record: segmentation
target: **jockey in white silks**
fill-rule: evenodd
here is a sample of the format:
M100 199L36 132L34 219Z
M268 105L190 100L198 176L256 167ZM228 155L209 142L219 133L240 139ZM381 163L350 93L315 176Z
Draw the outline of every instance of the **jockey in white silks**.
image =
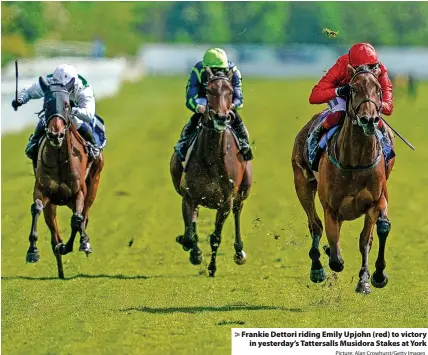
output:
M70 100L72 107L72 123L85 141L89 142L93 146L89 150L90 159L93 160L99 155L100 150L93 134L91 126L95 119L95 101L92 87L88 83L83 77L79 75L73 66L66 64L62 64L57 67L53 74L47 75L44 79L48 84L59 83L63 85L68 84L74 77L75 83L70 92ZM12 100L12 106L15 109L33 99L38 99L44 96L43 89L40 87L39 80L32 85L21 90L17 100ZM33 160L37 157L38 143L45 133L46 124L44 119L40 119L34 132L31 136L25 151L26 155Z

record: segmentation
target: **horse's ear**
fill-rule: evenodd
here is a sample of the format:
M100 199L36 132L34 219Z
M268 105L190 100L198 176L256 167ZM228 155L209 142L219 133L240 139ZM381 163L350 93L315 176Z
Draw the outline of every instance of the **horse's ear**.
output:
M230 81L232 81L233 75L234 74L233 69L231 69L227 72L227 76Z
M206 71L208 74L208 79L211 79L214 75L210 67L206 67Z
M351 78L355 75L356 71L349 63L347 66L347 68L348 72Z
M75 79L76 78L72 78L69 82L69 83L66 84L66 88L69 93L74 86L75 80Z
M46 92L48 88L48 85L42 76L40 76L39 79L39 84L43 92Z

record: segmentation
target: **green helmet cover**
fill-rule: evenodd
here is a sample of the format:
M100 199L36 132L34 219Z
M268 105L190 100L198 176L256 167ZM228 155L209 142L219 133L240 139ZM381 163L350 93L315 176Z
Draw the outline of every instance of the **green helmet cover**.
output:
M206 51L203 58L203 67L218 68L224 69L228 68L228 59L226 54L224 50L219 48L211 48Z

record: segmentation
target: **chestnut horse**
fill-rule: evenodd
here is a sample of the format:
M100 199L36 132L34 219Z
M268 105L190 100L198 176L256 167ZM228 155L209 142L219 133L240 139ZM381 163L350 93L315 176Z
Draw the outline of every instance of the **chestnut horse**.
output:
M177 237L177 242L181 244L185 251L190 250L190 262L195 265L202 263L202 253L198 246L198 237L196 229L199 205L217 210L214 233L209 237L212 250L211 259L208 269L211 277L215 277L217 251L220 245L223 226L232 209L233 210L235 223L234 261L239 265L245 264L247 258L243 248L240 227L240 217L244 200L248 197L252 182L252 165L250 161L244 161L229 125L230 120L233 119L234 113L230 109L232 102L233 89L229 78L231 74L218 73L214 76L211 70L207 68L209 78L207 86L207 109L202 119L200 133L196 140L184 173L182 165L175 153L171 157L170 168L173 183L176 190L182 197L182 212L185 228L183 236Z
M321 282L325 280L325 273L320 260L319 244L323 229L322 223L316 212L314 200L317 191L324 211L326 233L329 245L325 250L329 258L329 266L333 271L340 272L344 267L339 244L341 227L344 220L354 220L365 214L364 226L360 236L359 246L362 257L362 265L356 292L370 294L368 258L372 244L374 227L376 223L379 240L379 248L375 271L371 278L371 282L374 287L381 288L386 286L388 278L384 270L386 266L384 257L386 241L391 227L387 211L388 201L387 180L394 164L395 157L386 166L380 143L375 134L375 128L381 117L382 96L381 87L377 79L379 73L374 73L364 66L355 69L349 66L351 93L347 101L346 119L339 133L335 133L321 157L318 174L310 170L308 163L306 142L309 130L313 122L318 119L318 114L299 132L296 138L292 155L295 187L299 200L308 217L308 225L312 238L312 246L309 253L312 262L310 278L313 282ZM388 129L389 139L393 142L392 132Z
M62 256L72 251L76 233L80 232L80 251L84 251L87 255L92 252L88 235L86 231L88 220L89 211L96 197L100 176L104 163L102 153L94 162L88 163L88 156L85 149L86 145L71 123L71 109L69 97L69 91L74 84L74 79L66 85L54 84L48 85L41 76L38 81L44 93L44 112L47 129L47 133L41 144L38 154L35 175L36 179L33 196L34 202L31 207L32 223L29 239L30 243L26 258L27 262L33 263L39 261L40 257L36 244L37 238L37 221L43 209L45 221L51 232L51 246L57 261L58 273L59 278L64 279ZM68 242L64 245L60 236L56 215L56 207L66 205L74 212L71 218L71 236Z

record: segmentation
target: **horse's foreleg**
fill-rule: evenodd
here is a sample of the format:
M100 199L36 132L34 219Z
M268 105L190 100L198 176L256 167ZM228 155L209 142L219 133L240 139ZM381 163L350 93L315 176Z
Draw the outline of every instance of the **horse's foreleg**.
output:
M379 240L379 246L378 257L375 264L376 268L375 272L372 276L371 281L373 286L378 288L382 288L386 286L388 282L388 277L384 270L386 268L385 255L385 251L386 241L391 228L391 224L387 216L387 198L384 196L387 195L385 190L385 195L382 195L378 205L378 209L380 213L376 223L377 227L377 232Z
M316 180L309 181L309 178L307 177L308 171L298 164L297 162L293 161L292 163L294 174L295 189L300 202L307 215L308 221L308 226L312 239L312 244L309 255L312 261L310 276L311 281L317 283L325 280L325 272L320 260L321 254L319 250L319 243L323 230L323 226L315 208L315 195L317 188L317 184Z
M340 233L341 223L338 219L336 215L328 208L324 209L325 223L326 234L328 239L329 245L329 251L327 252L329 256L329 265L332 270L336 272L340 272L344 269L344 264L343 260L341 256L340 247Z
M235 251L234 260L236 264L241 265L245 264L247 260L246 254L243 250L243 243L241 235L240 224L240 217L243 206L243 200L239 197L233 201L233 208L235 227L235 241L234 245Z
M214 277L216 270L216 261L217 251L220 245L221 241L221 236L224 223L229 215L232 208L232 199L224 204L217 210L215 226L215 231L210 237L210 243L212 250L211 259L210 263L208 267L209 272L209 276Z
M51 233L51 243L52 249L56 258L58 271L58 276L60 279L64 279L64 276L62 260L62 255L65 251L65 247L62 243L62 241L59 233L59 229L57 224L56 211L56 206L51 203L47 203L44 209L44 215L45 221Z
M377 211L372 207L367 213L365 217L364 225L363 229L361 233L359 242L360 252L362 256L362 265L359 274L359 280L356 288L356 292L361 293L368 294L371 292L369 282L370 274L369 270L368 259L369 253L371 249L373 237L373 232L374 224L377 218Z
M29 238L30 245L26 255L26 263L33 263L38 262L40 258L39 251L36 245L38 239L37 230L37 223L44 206L47 200L41 193L37 187L37 181L35 187L33 197L35 202L31 206L32 223Z
M185 229L184 235L177 237L177 242L179 242L182 246L185 251L190 250L190 261L193 265L197 265L201 264L202 260L202 252L198 246L198 242L196 232L196 222L198 213L197 204L196 207L190 197L186 196L182 200L182 212Z

